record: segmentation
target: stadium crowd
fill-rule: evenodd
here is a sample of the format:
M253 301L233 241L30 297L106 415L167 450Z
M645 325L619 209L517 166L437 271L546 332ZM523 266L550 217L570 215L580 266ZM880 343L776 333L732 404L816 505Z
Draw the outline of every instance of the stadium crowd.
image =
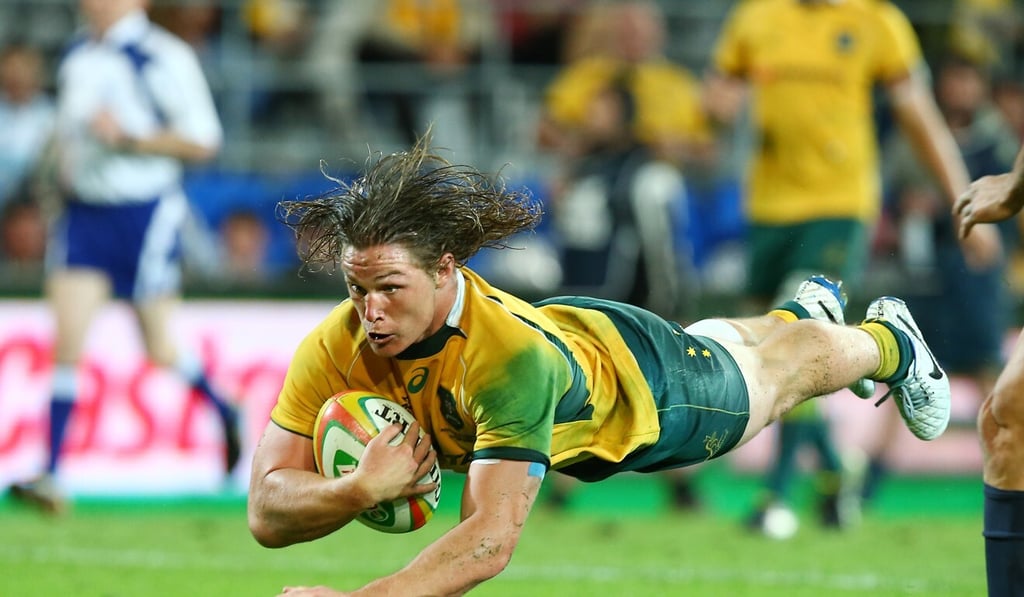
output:
M344 177L366 159L366 147L386 151L404 146L432 122L437 144L483 168L506 166L506 174L549 202L551 214L575 167L573 151L583 151L577 133L573 149L563 127L557 139L550 122L588 120L583 101L616 61L640 64L638 88L636 134L645 144L657 136L658 155L680 173L686 189L673 204L675 256L690 293L679 296L681 309L694 308L699 294L735 294L744 286L740 257L745 228L740 196L744 162L751 145L749 121L728 129L714 128L699 115L700 81L709 64L712 44L732 3L661 2L654 28L614 33L606 1L588 0L533 2L437 0L430 2L335 0L264 0L180 2L151 1L151 18L187 41L199 55L225 126L225 146L217 163L190 170L185 181L193 208L184 246L195 291L238 284L258 287L293 278L295 264L287 231L277 224L272 208L280 198L317 193L327 182L315 168L322 156L331 174ZM23 275L43 260L38 235L45 226L51 190L35 182L52 122L56 64L78 24L77 3L71 0L4 0L0 5L0 121L7 132L0 141L3 269ZM928 63L936 70L952 54L984 70L986 103L1019 136L1024 133L1024 88L1021 81L1020 22L1011 2L948 1L937 11L932 3L896 1L914 23ZM875 230L869 282L889 289L909 272L932 280L941 268L926 261L936 250L932 234L922 234L917 211L908 213L894 187L886 187L886 207ZM517 261L550 268L550 256L572 240L553 222ZM223 224L242 212L257 216L248 230L264 239L254 242L264 256L241 266L231 262L240 227ZM642 85L663 86L672 69L680 73L681 110L645 105L659 98ZM561 276L511 276L501 281L543 295L557 288ZM882 115L877 125L883 141L896 137L894 125ZM663 69L644 70L642 53L653 52ZM1018 259L1011 275L1017 296L1022 288ZM855 297L871 295L867 289L848 288ZM690 112L669 123L668 115ZM619 35L624 43L606 43Z

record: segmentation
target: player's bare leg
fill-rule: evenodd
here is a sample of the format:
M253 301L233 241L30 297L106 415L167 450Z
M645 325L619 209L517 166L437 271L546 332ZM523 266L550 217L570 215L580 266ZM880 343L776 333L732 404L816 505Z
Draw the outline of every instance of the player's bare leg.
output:
M61 453L63 438L78 392L78 365L89 328L97 312L110 298L110 284L105 276L93 270L76 268L54 272L47 280L45 290L55 321L53 393L49 406L49 427L47 461L45 471L37 478L10 486L10 490L13 497L49 513L60 514L68 508L67 500L59 488L55 478Z
M830 394L863 377L886 382L907 427L921 439L933 439L942 433L948 424L950 407L949 380L934 359L904 303L897 298L884 297L873 302L871 307L883 310L890 317L851 327L826 324L813 320L803 320L781 327L754 348L724 343L745 375L750 395L750 419L741 443L746 441L797 404L810 397Z
M750 394L750 421L740 443L747 441L762 429L801 402L811 397L827 395L840 389L854 380L878 369L881 363L878 346L872 336L857 328L826 324L813 320L800 320L781 327L755 347L726 347L737 361L746 378Z
M238 427L237 414L233 406L229 404L221 394L212 387L200 362L190 355L180 353L171 334L172 320L180 302L177 296L165 295L134 303L134 308L142 333L148 356L156 365L177 370L193 389L200 392L215 408L221 423L224 440L224 466L226 473L230 474L235 468L241 457L241 444Z
M983 470L985 510L984 521L988 593L992 597L1008 597L1024 594L1024 341L1020 338L993 391L984 401L978 414L978 427L984 457Z

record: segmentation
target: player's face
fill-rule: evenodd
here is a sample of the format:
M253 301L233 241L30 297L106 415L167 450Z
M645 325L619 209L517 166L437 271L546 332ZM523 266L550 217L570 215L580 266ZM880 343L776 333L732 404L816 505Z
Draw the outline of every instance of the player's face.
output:
M400 245L387 244L362 249L348 248L342 254L341 267L345 277L349 294L359 314L371 348L376 355L395 356L413 344L422 340L439 330L454 301L453 279L453 265L431 273L424 270L408 249Z

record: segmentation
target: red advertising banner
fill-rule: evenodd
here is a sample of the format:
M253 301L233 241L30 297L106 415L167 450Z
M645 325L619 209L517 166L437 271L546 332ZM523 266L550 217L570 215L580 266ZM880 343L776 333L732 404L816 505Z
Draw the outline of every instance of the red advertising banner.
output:
M193 393L174 372L156 368L146 361L133 315L127 306L115 305L102 312L91 328L81 372L82 388L67 434L58 480L69 492L84 494L122 494L185 493L220 490L224 487L221 432L213 408ZM249 458L279 391L292 352L302 338L333 306L324 302L186 302L172 323L181 348L194 351L205 362L209 377L241 409L244 449L243 461L228 487L243 489L247 483ZM1 301L0 306L0 487L33 476L43 467L51 370L52 324L44 303L32 301Z

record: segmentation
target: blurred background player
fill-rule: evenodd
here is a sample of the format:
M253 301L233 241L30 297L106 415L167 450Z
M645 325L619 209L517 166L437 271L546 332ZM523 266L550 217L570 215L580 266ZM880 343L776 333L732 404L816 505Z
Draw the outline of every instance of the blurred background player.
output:
M697 286L688 258L690 251L677 243L676 225L687 209L683 170L711 152L712 139L700 105L700 88L697 79L683 66L669 61L663 53L666 37L664 16L657 4L646 0L594 4L577 20L567 52L568 62L547 88L538 134L541 147L554 152L561 162L551 181L553 222L559 247L562 276L561 294L582 294L638 305L669 319L685 321L693 317ZM698 503L690 469L666 472L673 505L693 509ZM573 483L567 477L553 476L551 502L558 506L566 504Z
M950 373L970 382L969 396L989 396L1004 362L1003 345L1012 315L1005 256L989 268L978 271L968 267L959 246L958 236L949 207L903 136L894 136L885 149L886 160L883 168L886 191L898 244L892 250L900 255L900 271L907 281L906 299L941 365ZM988 68L974 58L953 54L945 58L935 74L936 101L960 149L972 179L1011 171L1020 140L991 100ZM898 436L898 420L884 422L876 443L872 445L861 495L865 504L874 499L888 468L886 460ZM1013 221L998 224L1006 254L1016 245L1017 230ZM972 411L981 403L971 398Z
M992 392L985 399L977 416L983 454L984 508L984 530L988 593L989 597L1012 597L1024 594L1024 398L1024 344L1019 337L1016 345ZM1018 214L1024 204L1024 145L1017 154L1012 172L996 176L987 176L975 181L954 205L954 215L961 218L959 229L961 236L970 236L978 223L1002 221Z
M56 320L52 396L49 409L50 441L45 470L39 478L12 487L12 495L51 511L60 511L66 505L54 479L66 429L80 386L78 367L91 321L110 296L132 302L149 358L159 366L174 367L196 391L206 397L217 410L225 438L225 468L229 473L238 460L240 449L234 408L212 389L197 357L177 351L169 324L179 294L178 232L188 207L181 185L183 163L211 160L217 154L223 134L209 90L193 51L183 41L148 21L144 0L81 0L80 7L89 31L73 42L58 71L58 95L56 141L59 181L64 197L64 210L51 232L45 292Z
M726 124L735 121L744 104L743 84L751 87L754 134L753 158L749 166L746 211L748 222L747 292L751 312L763 311L774 297L793 296L796 284L810 274L821 273L858 285L868 261L871 235L882 204L873 113L873 85L884 86L898 122L950 202L969 181L954 140L942 121L926 82L925 67L914 31L904 15L890 2L806 0L770 0L739 4L726 19L714 52L713 71L706 80L707 108L715 121ZM822 523L829 527L843 527L841 464L819 401L809 401L781 420L776 440L777 461L769 477L768 488L748 522L756 527L769 505L786 498L800 444L811 443L817 449L823 474L818 485ZM988 229L970 241L971 258L977 267L989 267L999 256L998 235ZM858 384L854 392L867 398L874 392L870 384ZM828 314L842 323L842 312Z

